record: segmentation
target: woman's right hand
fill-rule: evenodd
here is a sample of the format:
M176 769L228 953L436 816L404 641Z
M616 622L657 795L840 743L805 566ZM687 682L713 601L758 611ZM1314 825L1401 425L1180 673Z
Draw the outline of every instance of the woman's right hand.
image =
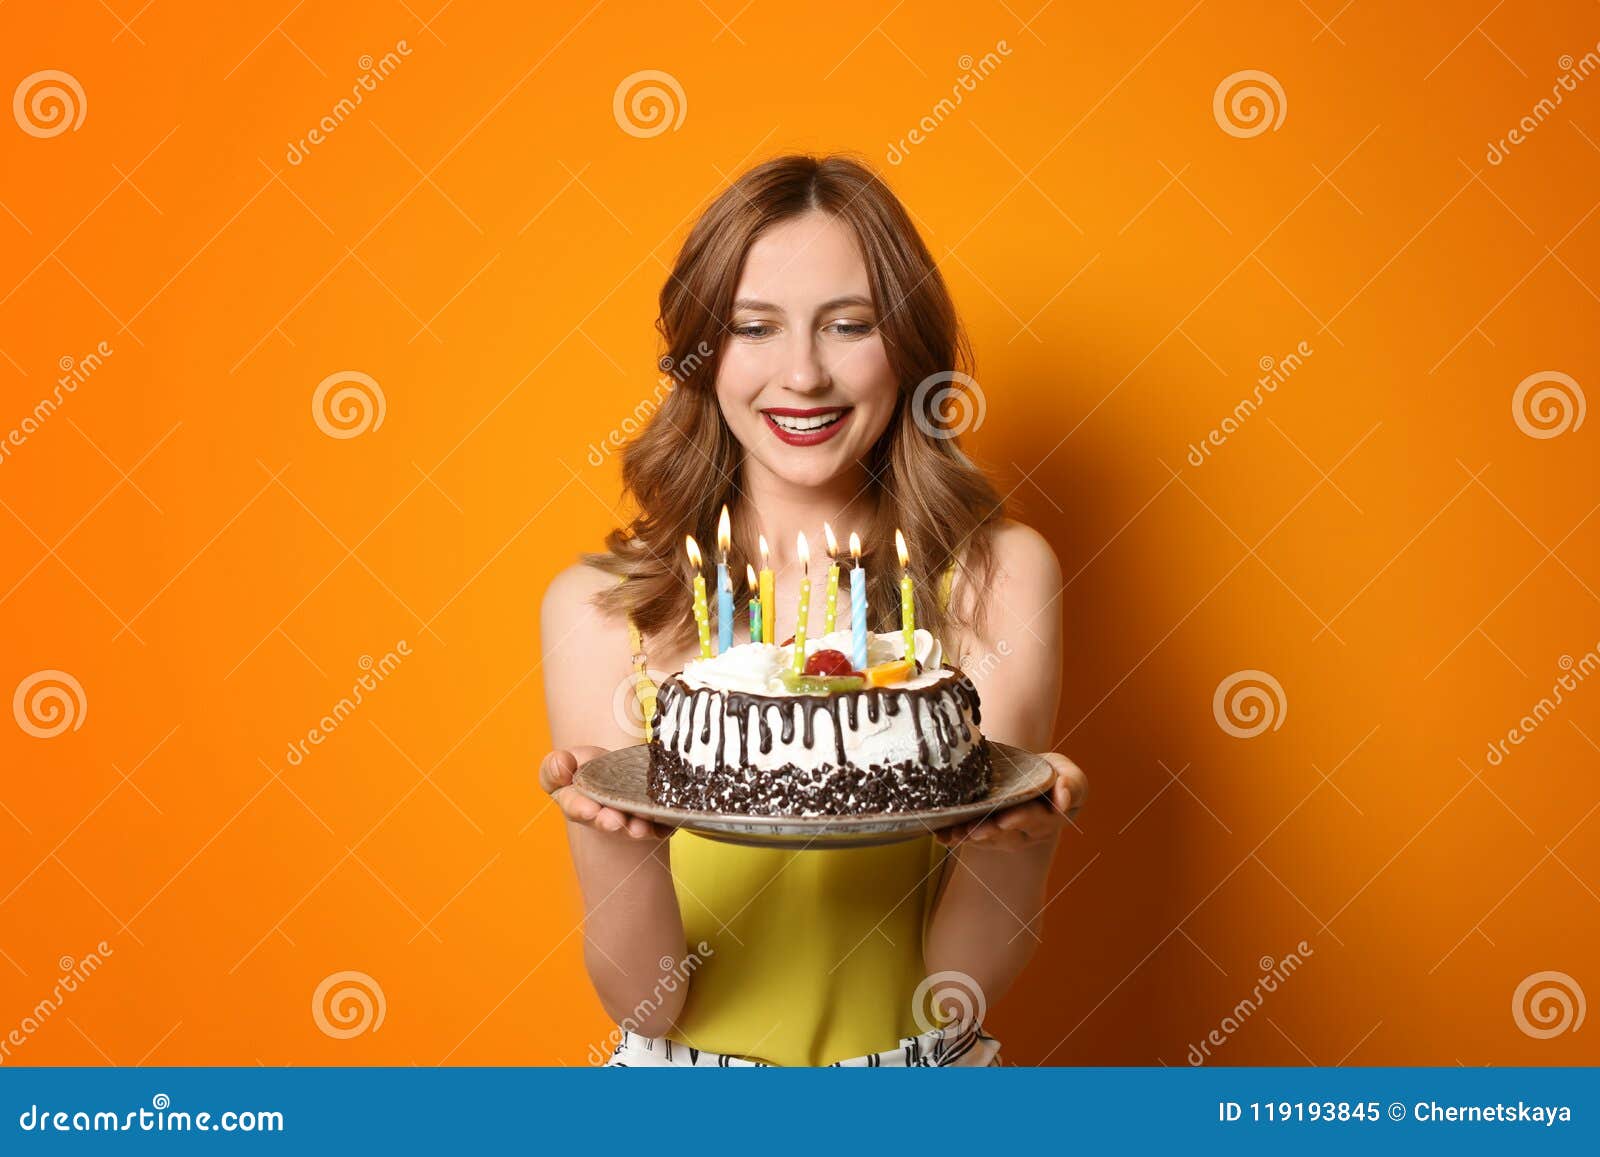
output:
M539 771L540 787L550 794L568 820L611 834L624 834L633 839L665 839L672 834L673 828L630 813L602 805L582 793L573 786L574 775L579 766L605 753L605 749L593 746L582 746L552 751L542 760Z

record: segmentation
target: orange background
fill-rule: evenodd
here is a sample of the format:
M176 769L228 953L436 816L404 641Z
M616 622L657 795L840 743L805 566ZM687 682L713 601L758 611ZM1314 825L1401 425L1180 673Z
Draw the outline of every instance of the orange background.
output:
M545 581L616 522L617 471L585 457L655 386L654 296L689 220L741 168L783 150L855 150L877 163L920 221L972 331L987 414L968 444L1062 557L1069 639L1058 743L1091 773L1094 798L1056 860L1043 950L990 1020L1012 1063L1176 1064L1252 990L1261 962L1306 941L1315 954L1214 1056L1216 1063L1592 1063L1596 1031L1530 1038L1508 1007L1523 978L1551 969L1600 994L1600 686L1584 686L1497 768L1484 754L1600 637L1597 419L1550 439L1523 434L1510 410L1517 383L1542 370L1600 383L1600 78L1587 78L1497 167L1485 155L1600 37L1595 6L1172 2L1143 5L606 3L502 5L407 3L199 5L71 0L0 7L0 96L43 68L72 73L88 101L80 128L41 140L0 114L0 437L52 391L59 363L109 343L105 363L0 465L0 699L39 669L67 670L85 690L81 728L40 740L0 717L0 1036L52 990L58 961L107 940L114 954L9 1063L580 1063L610 1029L581 972L577 895L559 822L533 781L547 738L541 691L538 657L537 606ZM381 1030L333 1040L309 1014L318 982L345 968L370 974L388 1002ZM309 406L319 381L347 369L372 375L387 399L383 425L347 440L322 433ZM1224 733L1211 709L1218 683L1245 668L1269 671L1285 691L1281 727L1247 741ZM1283 124L1250 139L1224 133L1212 110L1218 82L1243 68L1270 72L1286 94ZM646 139L621 131L611 100L624 76L667 70L686 94L682 126ZM400 639L413 652L331 740L291 767L286 750ZM1202 466L1185 455L1300 341L1314 352ZM299 165L285 153L400 39L412 53ZM896 166L885 155L1001 39L1011 52Z

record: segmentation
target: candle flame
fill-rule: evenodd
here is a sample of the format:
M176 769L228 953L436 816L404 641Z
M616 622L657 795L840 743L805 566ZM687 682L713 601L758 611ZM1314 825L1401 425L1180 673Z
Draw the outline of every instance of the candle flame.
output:
M753 565L747 563L747 579L749 590L753 596L758 594L758 579Z
M808 544L805 534L802 532L797 535L797 552L800 563L803 570L808 570L810 557Z
M825 521L823 525L828 555L832 558L838 553L838 547L836 538L830 524Z
M768 543L764 535L758 535L759 551L762 569L767 569L769 553L769 548Z
M691 566L696 570L700 570L702 566L702 559L699 547L692 535L686 535L686 549Z
M895 540L896 550L902 570L908 569L909 564L909 555L905 539L901 530L897 528L895 532Z
M721 509L717 530L717 542L722 562L726 563L731 541L731 524L729 510L725 503Z
M861 544L859 536L856 532L852 532L849 537L849 549L856 565L859 565L861 550Z

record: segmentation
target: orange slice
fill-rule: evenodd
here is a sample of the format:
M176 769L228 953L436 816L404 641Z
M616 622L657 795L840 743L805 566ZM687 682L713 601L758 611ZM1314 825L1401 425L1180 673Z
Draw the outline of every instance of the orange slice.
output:
M914 661L902 659L867 667L862 673L866 680L867 686L884 686L908 680L914 673Z

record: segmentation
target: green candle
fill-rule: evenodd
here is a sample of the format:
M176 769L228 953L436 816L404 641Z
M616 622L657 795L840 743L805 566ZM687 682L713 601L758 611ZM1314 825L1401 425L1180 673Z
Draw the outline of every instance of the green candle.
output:
M837 542L829 524L825 521L824 528L828 553L830 558L825 591L825 607L824 634L830 634L835 630L840 569L837 560Z
M805 652L807 623L810 603L809 560L808 544L804 534L800 533L797 537L797 552L802 570L802 576L800 580L799 595L792 667L794 673L798 675L803 673L806 660Z

